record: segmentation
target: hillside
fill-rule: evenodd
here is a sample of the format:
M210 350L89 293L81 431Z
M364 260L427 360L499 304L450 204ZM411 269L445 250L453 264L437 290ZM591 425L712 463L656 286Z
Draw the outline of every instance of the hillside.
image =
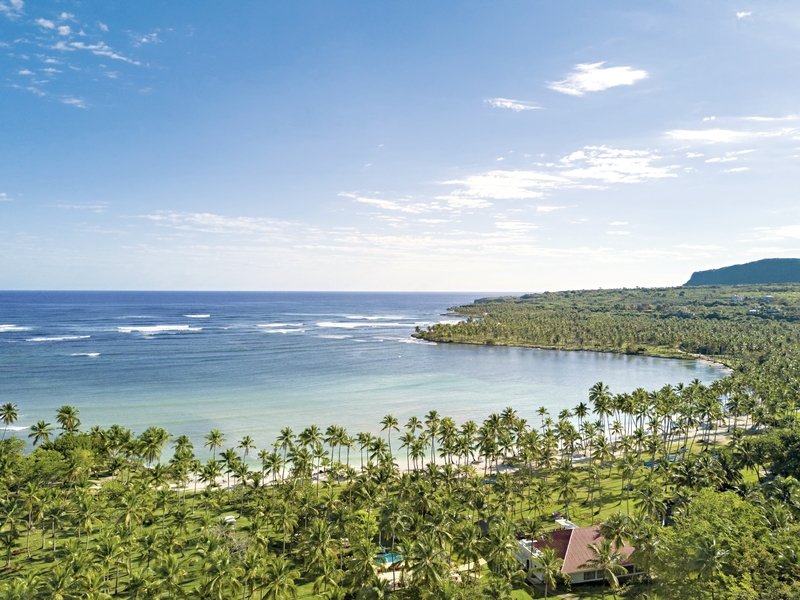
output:
M783 283L800 283L800 259L794 258L774 258L772 259L764 259L752 262L715 269L694 272L689 280L685 285L689 286L710 285L733 285Z

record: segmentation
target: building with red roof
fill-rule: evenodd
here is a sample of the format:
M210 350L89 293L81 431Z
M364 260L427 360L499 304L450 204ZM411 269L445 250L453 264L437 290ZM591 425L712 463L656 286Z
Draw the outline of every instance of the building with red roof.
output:
M573 583L592 582L602 581L604 577L602 570L597 570L585 565L597 557L589 547L590 543L599 545L605 539L600 532L600 526L580 527L575 527L550 531L550 540L520 540L517 555L518 560L532 576L539 580L543 580L543 574L536 569L537 565L536 558L540 555L542 550L549 547L555 551L557 557L563 560L561 571L571 577ZM619 564L629 572L620 577L627 577L636 573L635 566L631 558L634 548L626 543L616 551L624 557Z

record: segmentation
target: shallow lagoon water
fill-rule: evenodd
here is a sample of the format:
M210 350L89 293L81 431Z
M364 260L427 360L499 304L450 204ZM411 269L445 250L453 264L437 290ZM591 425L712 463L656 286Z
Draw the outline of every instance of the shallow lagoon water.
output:
M189 434L201 451L202 436L212 428L222 429L230 444L249 433L260 448L270 445L281 427L290 426L296 431L314 422L323 429L333 422L351 431L380 432L379 419L391 412L403 423L413 414L422 418L431 408L458 421L479 420L510 405L532 423L539 423L537 408L544 406L553 414L587 400L589 387L602 379L615 393L643 387L649 390L698 378L707 383L724 376L726 369L704 362L583 352L421 343L409 337L415 326L456 319L442 315L449 306L470 302L481 294L111 292L0 292L0 401L19 404L19 428L43 419L54 423L54 412L63 404L76 405L85 426L118 423L139 432L149 425L161 425L174 434Z

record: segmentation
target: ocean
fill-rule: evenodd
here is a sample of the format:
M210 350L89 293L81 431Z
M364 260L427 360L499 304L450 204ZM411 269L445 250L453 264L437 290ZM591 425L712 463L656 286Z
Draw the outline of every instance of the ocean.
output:
M249 433L260 448L269 446L283 426L299 430L313 423L324 429L331 424L343 425L352 435L362 430L378 434L382 417L391 412L403 425L412 414L421 418L432 409L461 421L480 420L509 406L532 423L540 422L536 410L543 405L553 414L587 400L589 387L601 379L616 393L642 387L649 390L698 378L707 383L724 376L725 369L705 362L595 353L426 343L410 338L415 327L458 320L445 314L448 307L471 302L481 294L441 293L0 292L0 402L18 404L20 417L14 428L18 436L27 437L25 428L41 419L55 424L55 411L64 403L78 407L83 426L119 424L139 432L151 425L163 426L173 435L186 434L193 439L198 455L204 456L202 436L214 427L223 431L230 446Z

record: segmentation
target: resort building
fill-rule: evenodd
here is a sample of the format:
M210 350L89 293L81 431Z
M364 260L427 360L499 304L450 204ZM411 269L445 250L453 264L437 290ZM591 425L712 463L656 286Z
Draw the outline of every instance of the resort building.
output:
M597 557L588 546L592 544L599 544L605 539L600 533L600 526L579 527L568 521L558 523L564 528L550 532L551 540L518 540L517 559L537 584L543 580L543 573L537 570L537 559L543 549L549 547L554 549L557 557L563 560L561 571L570 576L572 583L598 582L603 580L603 572L584 565ZM627 543L617 551L625 558L619 563L629 572L620 578L631 577L636 571L631 556L635 549Z

